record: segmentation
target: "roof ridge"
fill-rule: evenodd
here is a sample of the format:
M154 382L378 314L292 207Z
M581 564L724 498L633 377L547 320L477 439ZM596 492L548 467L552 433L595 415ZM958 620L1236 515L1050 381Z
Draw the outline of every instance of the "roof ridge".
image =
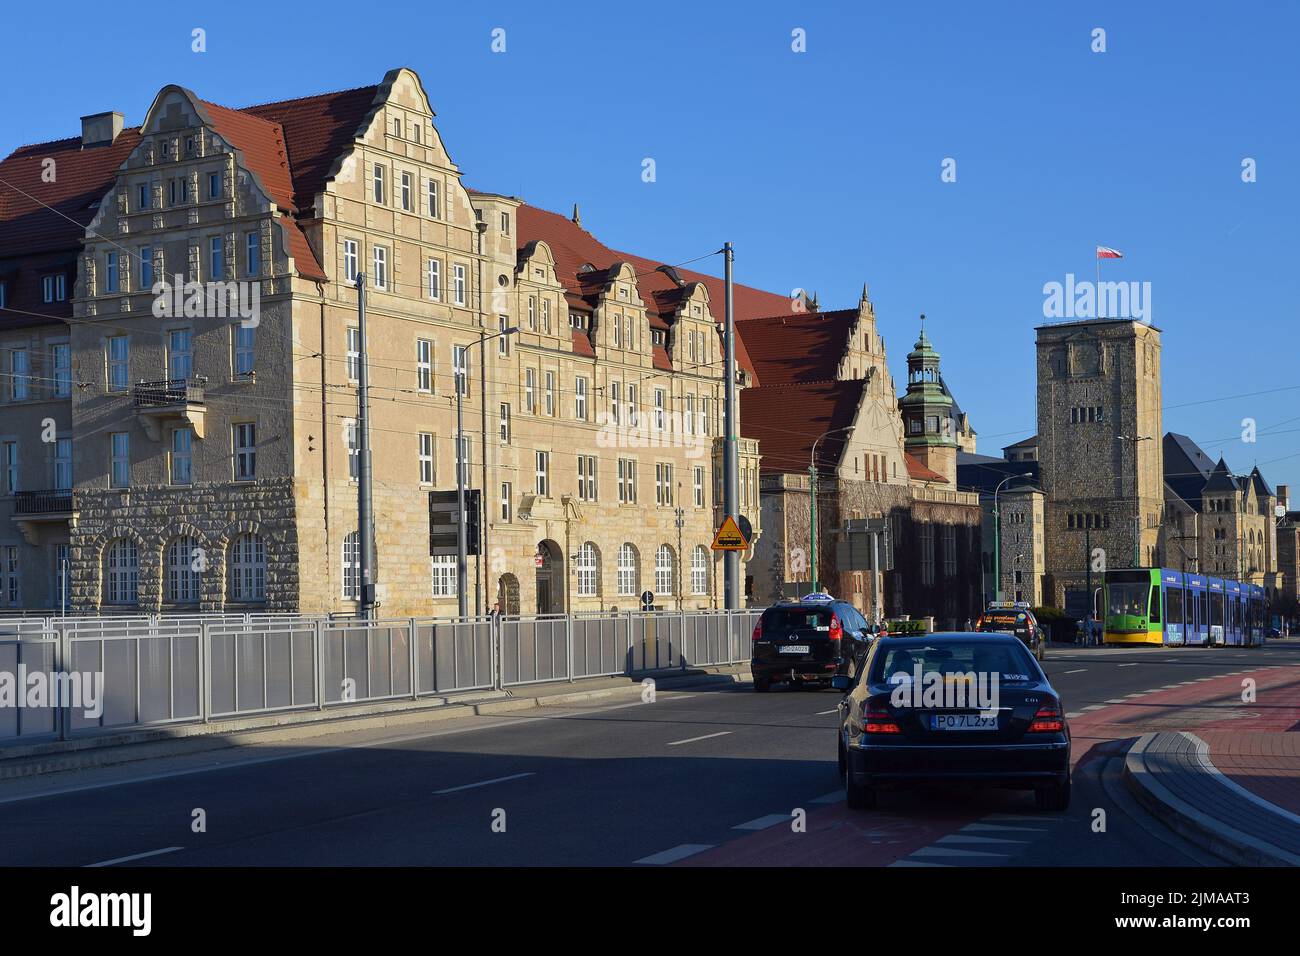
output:
M260 103L249 104L237 107L225 107L238 112L275 106L279 106L322 97L327 97L370 90L377 91L382 84L366 84L361 86L331 91L324 91L307 95Z

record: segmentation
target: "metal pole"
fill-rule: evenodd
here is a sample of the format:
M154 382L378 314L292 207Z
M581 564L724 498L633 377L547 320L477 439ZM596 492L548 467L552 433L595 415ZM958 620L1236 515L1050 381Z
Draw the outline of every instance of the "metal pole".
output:
M358 412L357 435L359 459L358 533L360 540L360 609L363 620L373 618L375 599L375 581L374 566L375 548L372 512L373 508L369 418L368 350L365 299L365 272L360 272L357 278L360 349L358 379Z
M818 589L816 532L817 520L817 470L814 462L809 468L810 478L810 578L811 590L814 594ZM815 452L816 442L814 442L813 456L815 460Z
M724 371L725 379L723 468L724 472L724 513L735 518L738 504L738 457L736 411L736 381L733 300L733 270L734 252L731 242L725 242L723 249L725 259L724 280ZM727 609L738 609L740 605L740 581L739 554L734 551L725 551L724 556L724 604Z
M467 362L467 346L461 356L461 362L454 366L454 388L456 396L456 446L454 454L457 488L458 518L457 525L457 581L458 615L463 620L467 615L467 548L465 490L465 464L463 453L464 442L462 393L463 381L463 369Z
M879 624L883 611L883 602L880 595L881 584L883 579L880 571L879 532L872 532L871 536L872 542L872 623Z
M475 609L476 616L482 616L486 584L484 570L486 530L487 526L486 513L488 487L487 478L487 408L486 369L486 333L480 329L480 367L481 377L480 386L481 408L481 475L480 513L479 520L480 536L476 566Z

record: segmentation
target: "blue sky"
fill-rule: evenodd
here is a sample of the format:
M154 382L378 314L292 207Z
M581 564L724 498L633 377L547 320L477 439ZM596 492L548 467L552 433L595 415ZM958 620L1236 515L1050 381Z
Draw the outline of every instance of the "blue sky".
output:
M1105 278L1151 282L1153 322L1163 329L1165 428L1186 433L1241 472L1258 462L1271 482L1300 487L1300 381L1296 361L1300 132L1296 119L1300 4L1110 3L747 4L726 10L703 4L344 4L321 0L310 6L228 3L195 12L141 0L126 12L98 3L51 18L47 7L20 4L7 11L0 84L24 93L7 96L0 149L77 134L82 114L117 108L135 125L161 85L177 82L216 102L238 106L377 82L391 66L409 65L422 75L449 150L471 186L513 194L562 212L580 201L584 224L613 247L679 263L735 242L737 280L777 291L813 288L826 308L852 306L868 281L898 379L923 311L947 378L980 434L981 451L990 452L1035 430L1034 326L1043 321L1043 283L1094 277L1096 243L1120 248L1127 258L1105 265ZM195 26L207 30L207 53L190 51ZM940 163L955 158L957 182L940 182ZM1258 442L1240 441L1246 417L1257 420ZM491 30L506 30L506 53L491 52ZM1258 182L1242 183L1241 162L1256 160ZM807 53L790 50L794 28L806 30ZM1106 30L1106 53L1089 49L1097 26ZM656 161L657 182L641 181L645 157Z

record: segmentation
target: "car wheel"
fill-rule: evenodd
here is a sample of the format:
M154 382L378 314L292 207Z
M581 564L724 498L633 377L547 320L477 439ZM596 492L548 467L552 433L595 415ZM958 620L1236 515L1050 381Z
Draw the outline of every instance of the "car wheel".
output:
M1071 787L1069 778L1067 777L1065 783L1034 791L1038 810L1053 812L1064 812L1069 808Z
M843 780L847 772L847 768L845 755L842 740L837 747L837 761L839 777Z
M874 809L877 802L876 792L873 788L856 784L848 772L847 767L844 776L844 780L846 803L850 809Z
M770 679L766 678L754 678L754 690L759 693L766 693L770 691Z

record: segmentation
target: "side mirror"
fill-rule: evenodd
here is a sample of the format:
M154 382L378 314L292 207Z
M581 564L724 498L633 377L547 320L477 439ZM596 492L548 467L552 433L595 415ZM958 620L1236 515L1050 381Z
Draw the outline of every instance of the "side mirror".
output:
M846 693L852 689L853 681L849 676L843 675L837 675L832 677L831 682L831 687L842 692Z

